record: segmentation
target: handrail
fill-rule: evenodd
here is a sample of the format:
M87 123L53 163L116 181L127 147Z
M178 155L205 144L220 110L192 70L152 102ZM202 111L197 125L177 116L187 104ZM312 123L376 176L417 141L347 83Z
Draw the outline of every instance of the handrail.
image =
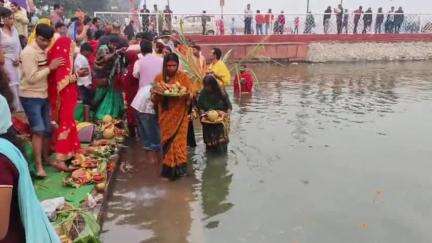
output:
M220 12L207 12L206 14L200 13L181 13L183 12L177 13L162 13L164 12L153 13L131 12L104 11L95 11L94 16L100 14L123 15L156 15L154 14L163 15L180 15L203 16L210 16L221 15ZM412 12L396 13L394 12L390 14L397 15L414 15L423 16L432 15L432 13L410 13ZM309 13L284 13L282 15L293 16L304 16L309 15ZM225 13L225 12L222 15L234 16L247 15L243 12L239 13L231 12ZM337 13L331 12L333 13L311 12L310 14L315 15L325 15L323 14L337 15ZM280 15L283 13L270 13L275 16ZM389 15L389 12L384 12L379 14ZM353 10L347 14L356 14ZM362 15L369 15L370 13L363 12ZM266 12L262 12L261 15L266 15ZM378 14L378 12L373 12L372 15ZM257 13L252 13L252 15L257 15Z

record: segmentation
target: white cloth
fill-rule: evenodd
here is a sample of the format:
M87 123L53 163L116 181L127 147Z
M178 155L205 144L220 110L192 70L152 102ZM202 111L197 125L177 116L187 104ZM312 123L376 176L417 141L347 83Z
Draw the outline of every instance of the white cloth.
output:
M131 108L132 107L140 113L155 114L154 106L152 101L151 100L151 90L152 86L150 83L149 85L142 87L140 87L134 99L131 104Z
M90 69L89 63L87 58L83 55L80 53L78 53L75 59L74 64L74 68L75 72L83 68L87 68ZM87 87L91 85L92 81L92 78L90 73L88 76L83 77L79 77L77 81L77 85L79 86L83 86Z
M253 11L251 9L247 10L249 9L245 9L244 14L245 12L245 17L247 18L250 17L248 18L253 18Z
M151 91L152 85L156 76L162 73L163 59L160 57L153 54L147 54L144 56L139 54L139 58L134 65L133 76L139 80L139 89L131 105L135 109L140 113L155 114L154 108L153 104L151 100Z

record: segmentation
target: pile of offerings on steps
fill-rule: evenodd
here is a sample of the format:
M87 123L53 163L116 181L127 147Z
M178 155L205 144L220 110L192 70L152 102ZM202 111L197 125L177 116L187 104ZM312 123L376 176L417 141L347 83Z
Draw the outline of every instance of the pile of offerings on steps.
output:
M62 187L74 191L72 194L79 195L78 191L85 187L91 187L90 192L83 196L82 200L78 205L67 201L67 197L63 199L63 203L55 204L62 198L54 198L43 201L42 205L52 205L44 207L61 239L62 243L75 243L100 242L99 236L100 232L99 220L100 212L111 176L115 168L118 161L118 152L127 135L126 127L122 120L116 120L109 116L105 116L103 120L94 123L86 122L78 123L77 126L81 144L81 149L69 163L70 168L74 169L71 173L57 172L65 175ZM46 210L51 207L55 209Z
M116 162L112 157L118 153L119 145L123 142L127 133L123 121L113 119L110 115L106 115L103 120L95 124L87 122L79 123L77 126L81 142L90 142L88 146L83 146L80 153L76 154L74 159L71 162L73 168L75 169L70 176L65 179L64 184L67 186L78 188L83 185L90 184L95 184L98 191L103 192L105 191L107 175L108 172L112 172L115 166Z

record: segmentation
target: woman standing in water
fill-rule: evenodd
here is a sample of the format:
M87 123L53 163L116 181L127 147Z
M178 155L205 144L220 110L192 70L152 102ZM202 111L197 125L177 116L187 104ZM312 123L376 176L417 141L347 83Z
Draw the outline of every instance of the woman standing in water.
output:
M210 111L217 111L222 118L219 123L211 123L203 122L203 135L207 150L220 151L226 152L229 141L228 135L229 131L229 114L232 109L232 105L226 92L221 89L216 79L213 75L207 75L204 79L203 83L204 87L198 98L198 107L203 115L204 114Z
M152 98L158 113L161 133L161 142L163 149L163 164L161 176L173 180L185 175L187 171L187 139L189 119L189 108L192 96L193 85L191 81L185 73L178 70L179 66L179 59L176 54L170 53L164 57L163 68L162 74L158 75L155 80L156 86L152 92ZM164 91L168 89L168 85L172 85L177 83L186 89L187 95L180 97L175 97L171 98L161 95Z
M0 120L0 213L0 242L35 242L60 243L60 240L44 212L36 195L28 168L28 164L21 151L21 147L15 134L11 128L12 124L10 111L6 99L0 95L0 113L3 117Z

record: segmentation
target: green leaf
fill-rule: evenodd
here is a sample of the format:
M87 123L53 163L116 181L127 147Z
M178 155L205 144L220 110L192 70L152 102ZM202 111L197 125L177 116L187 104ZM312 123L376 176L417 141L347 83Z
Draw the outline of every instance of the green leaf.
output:
M80 214L84 221L85 225L84 229L73 242L74 243L101 243L100 238L99 240L100 227L95 217L91 214L87 212L82 211Z

